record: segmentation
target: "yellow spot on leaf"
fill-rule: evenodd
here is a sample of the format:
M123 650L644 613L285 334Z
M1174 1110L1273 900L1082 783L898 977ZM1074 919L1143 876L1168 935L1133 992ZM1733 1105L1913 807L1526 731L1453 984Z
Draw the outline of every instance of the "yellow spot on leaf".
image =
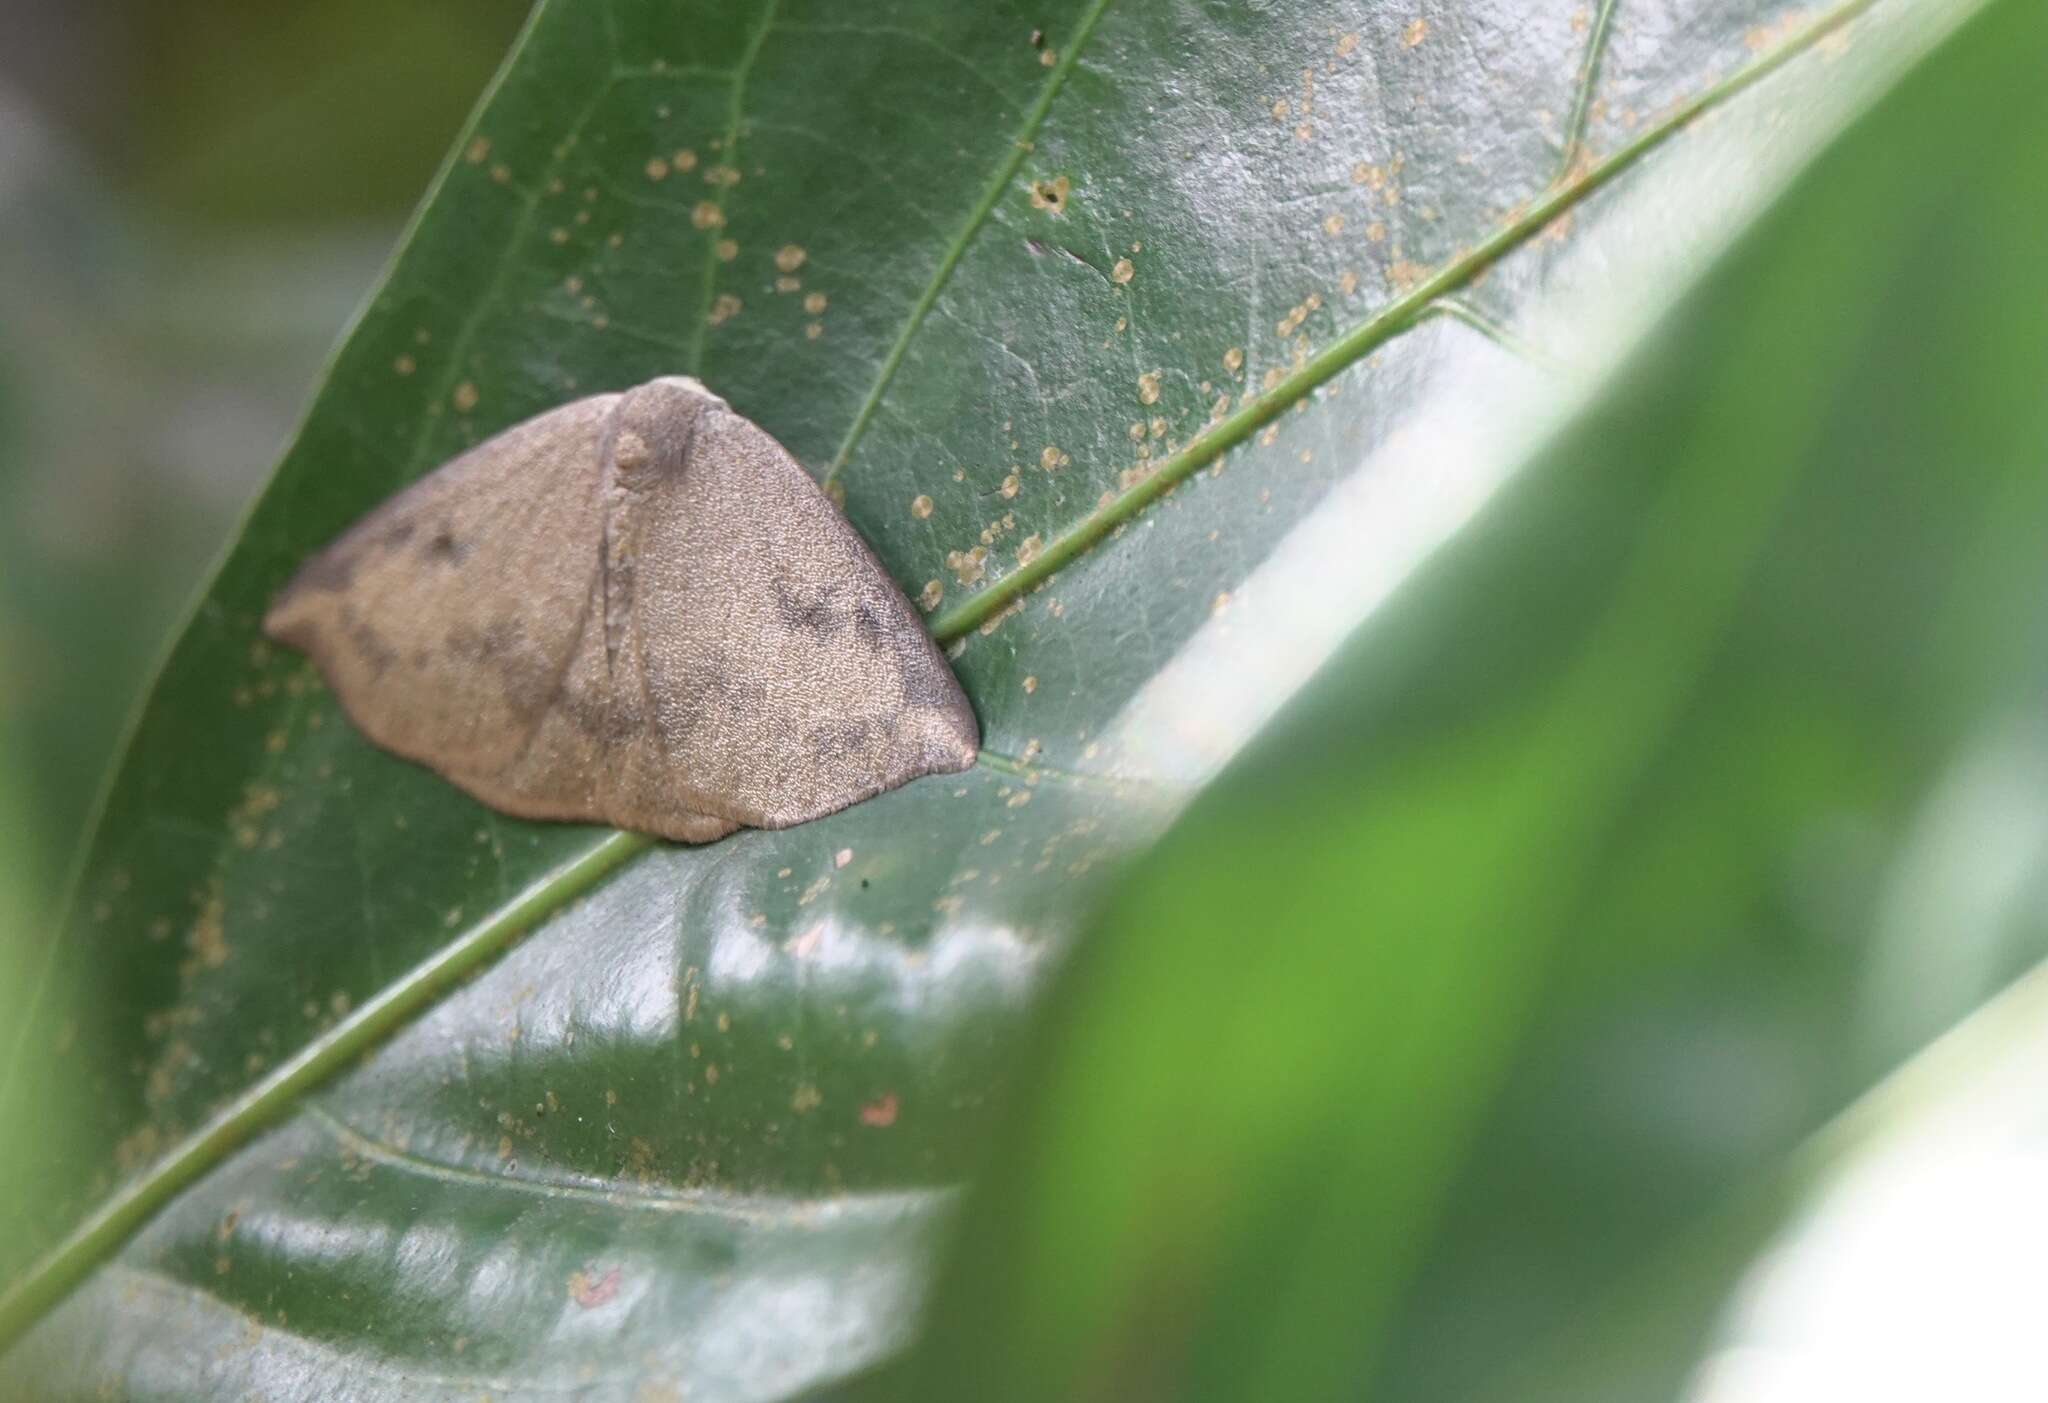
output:
M1064 213L1071 188L1069 176L1061 175L1049 181L1040 180L1032 182L1030 189L1030 198L1032 206L1059 215Z
M987 551L985 546L976 546L969 551L949 551L945 559L946 566L953 571L962 586L973 586L984 576Z
M1404 259L1396 259L1387 270L1389 280L1398 291L1405 292L1411 290L1430 275L1428 268L1420 264Z
M1777 46L1779 42L1807 22L1809 17L1796 9L1767 24L1755 26L1745 33L1743 42L1752 52L1760 53Z

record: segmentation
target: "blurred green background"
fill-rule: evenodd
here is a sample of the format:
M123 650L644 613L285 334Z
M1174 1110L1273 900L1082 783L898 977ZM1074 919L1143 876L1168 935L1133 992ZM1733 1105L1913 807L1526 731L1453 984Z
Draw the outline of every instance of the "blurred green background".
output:
M380 269L410 209L526 14L521 0L8 0L0 9L0 628L0 827L10 836L0 870L0 920L31 921L54 900L87 810L155 655L292 428L326 354Z

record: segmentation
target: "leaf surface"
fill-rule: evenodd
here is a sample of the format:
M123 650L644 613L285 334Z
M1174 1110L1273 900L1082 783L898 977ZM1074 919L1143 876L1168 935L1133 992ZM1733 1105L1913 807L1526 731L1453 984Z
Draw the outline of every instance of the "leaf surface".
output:
M1566 335L1594 290L1697 266L1776 170L1796 163L1929 7L1676 6L1539 15L1487 3L1384 6L883 5L556 3L539 7L158 681L109 796L48 974L22 984L5 1113L66 1132L25 1148L0 1247L18 1366L49 1388L167 1397L328 1390L338 1396L797 1397L885 1360L909 1340L933 1234L982 1156L1019 1055L1017 1029L1105 873L1143 846L1398 580L1493 489L1414 437L1516 393L1567 400L1542 363L1621 344ZM259 640L262 605L298 561L384 495L496 429L572 396L678 371L698 373L815 469L955 654L989 751L969 775L923 781L825 821L694 849L499 818L356 737L304 665ZM1664 170L1704 215L1672 222L1610 196ZM54 1106L35 1063L61 1054L94 1085ZM1853 61L1822 69L1815 45L1848 35Z

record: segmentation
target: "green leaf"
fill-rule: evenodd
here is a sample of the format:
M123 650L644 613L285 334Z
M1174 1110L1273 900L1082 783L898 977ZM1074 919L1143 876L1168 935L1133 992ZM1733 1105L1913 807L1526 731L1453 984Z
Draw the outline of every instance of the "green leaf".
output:
M63 1128L23 1145L0 1221L0 1339L27 1330L7 1366L45 1391L168 1397L334 1391L354 1397L797 1397L881 1363L909 1342L934 1234L985 1155L1037 991L1112 867L1140 848L1492 484L1417 458L1415 426L1474 420L1473 395L1565 396L1516 346L1604 361L1613 337L1566 338L1596 291L1678 277L1903 54L1915 28L1853 0L1804 19L1733 3L1669 31L1653 18L1433 2L1399 17L1363 0L1323 7L961 6L550 1L539 7L156 684L110 792L47 971L3 994L5 1123ZM263 645L255 623L269 594L305 555L373 503L487 433L571 396L676 371L697 372L817 470L955 654L989 749L969 775L923 781L819 823L682 850L603 831L502 820L355 736L303 663ZM1599 193L1664 167L1690 216L1673 222ZM89 1084L60 1090L36 1068L52 1057ZM1850 56L1822 69L1812 49L1846 36Z
M1049 1000L1039 1065L939 1283L913 1396L975 1399L1642 1398L1674 1396L1733 1274L1804 1180L1870 1128L1852 1098L2048 953L2041 903L2044 824L2048 443L2048 270L2031 235L2048 217L2039 153L2048 137L2048 10L2020 0L1987 7L1853 128L1683 299L1525 470L1379 614L1207 794L1111 904Z

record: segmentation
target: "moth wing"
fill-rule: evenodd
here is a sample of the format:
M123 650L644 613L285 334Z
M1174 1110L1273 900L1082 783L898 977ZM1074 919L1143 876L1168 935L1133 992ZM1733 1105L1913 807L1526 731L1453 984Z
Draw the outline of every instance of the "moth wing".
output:
M371 512L301 570L272 605L265 631L311 655L354 722L377 744L429 765L489 804L528 817L596 820L702 842L742 824L777 827L816 817L924 774L961 769L975 757L979 734L967 701L909 603L850 527L780 444L694 381L674 378L565 406L520 425L457 458Z
M555 778L538 792L520 781L578 656L602 635L598 544L602 527L600 439L617 394L579 400L513 427L459 456L381 504L303 566L274 602L263 623L268 635L310 655L352 721L376 743L432 767L496 807L535 817L597 817L590 783L598 743L587 733L571 744L551 727L547 763Z
M925 774L960 770L973 762L980 738L972 709L913 607L845 519L775 438L691 382L658 380L634 394L686 386L710 401L698 413L679 472L664 473L644 504L631 626L655 752L617 779L614 822L660 830L660 809L679 793L695 811L716 813L749 826L782 827L825 814Z

